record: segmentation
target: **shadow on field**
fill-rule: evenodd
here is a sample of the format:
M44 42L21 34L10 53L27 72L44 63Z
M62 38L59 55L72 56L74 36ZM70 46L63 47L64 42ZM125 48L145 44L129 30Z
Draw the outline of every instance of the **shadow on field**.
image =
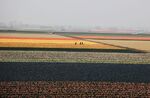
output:
M0 50L11 50L9 51L13 50L17 50L15 51L19 50L32 51L60 51L75 52L115 52L118 53L116 52L121 53L146 53L143 51L141 51L129 49L86 49L72 48L74 49L68 48L21 48L7 47L0 47Z
M150 76L149 78L150 72L150 65L142 64L144 65L136 64L137 65L129 64L111 64L91 63L46 63L42 62L38 63L33 62L27 63L24 62L20 63L10 63L7 62L3 63L1 61L0 66L0 81L35 81L39 80L50 81L95 81L122 82L126 82L145 83L149 83L150 81Z

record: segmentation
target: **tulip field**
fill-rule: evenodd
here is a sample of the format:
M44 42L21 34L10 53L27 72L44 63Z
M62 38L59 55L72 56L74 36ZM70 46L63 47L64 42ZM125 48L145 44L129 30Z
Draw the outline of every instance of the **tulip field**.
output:
M4 31L0 31L0 98L150 98L150 77L149 79L150 71L150 34L121 34L105 33L75 32L50 32L16 31L6 31L2 30Z
M77 49L75 48L82 49L119 49L117 50L122 49L126 50L125 49L125 48L114 46L113 45L109 45L101 43L97 43L83 40L74 38L66 37L54 34L41 34L41 37L40 34L24 34L20 35L22 34L17 34L15 33L14 35L10 35L6 33L7 34L2 33L0 36L0 47L5 47L9 48L10 47L27 48L72 48L70 49L74 48Z

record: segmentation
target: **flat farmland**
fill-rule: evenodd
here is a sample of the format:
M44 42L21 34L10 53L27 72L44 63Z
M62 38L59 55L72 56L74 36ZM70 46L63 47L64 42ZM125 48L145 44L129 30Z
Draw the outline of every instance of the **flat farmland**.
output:
M135 49L140 50L147 52L150 52L150 41L139 41L135 40L137 41L133 40L132 41L130 40L97 40L91 39L91 41L105 43L105 44L109 44L123 47Z
M73 49L71 48L86 49L110 49L127 50L124 48L111 45L107 45L105 44L92 42L79 39L68 37L63 36L59 35L46 33L40 34L32 34L28 33L26 34L18 33L20 34L16 33L10 33L10 36L9 33L0 33L0 47L5 47L9 48L10 47L21 48L19 47L24 48L69 48ZM82 41L82 45L81 43Z
M1 32L0 35L0 98L113 98L150 98L150 58L149 47L149 36L142 35L120 34L98 34L72 33L62 33L53 32L55 33L17 32ZM111 50L136 50L143 51L142 53L128 52L114 52ZM90 51L84 51L87 49L110 50L110 52ZM69 51L66 49L75 49L80 51ZM31 48L31 50L25 49L26 48ZM38 49L40 50L34 50L34 48ZM24 50L20 50L21 47ZM61 49L61 51L57 50Z
M150 83L150 77L149 79L150 69L150 64L124 64L100 63L71 63L67 62L62 63L56 62L57 63L47 62L0 62L0 81L46 81L91 81L110 82L118 82L137 83Z
M29 51L23 50L0 50L0 62L65 62L82 63L105 63L122 64L150 64L150 53L130 53L106 52L93 52L85 51L84 49L84 52L78 51L55 51L50 51L32 50L27 50Z
M92 33L81 33L83 34L78 33L74 33L68 34L70 33L64 33L64 36L69 36L73 38L76 38L92 42L104 44L109 45L125 48L133 50L137 50L145 52L150 52L150 35L146 34L108 34Z
M130 40L133 41L131 40L144 41L150 41L150 37L142 36L138 36L134 35L136 36L77 36L78 38L89 39L94 39L107 40Z
M58 39L43 40L37 39L17 39L5 38L1 38L0 41L0 47L28 47L26 48L30 47L33 48L31 47L36 48L83 48L87 49L85 48L92 49L124 49L122 48L109 45L101 44L100 44L92 42L85 41L79 40L74 40L60 39L62 40ZM81 45L78 43L83 42L83 45ZM74 44L77 43L76 45Z
M63 98L61 97L68 98L72 97L75 98L113 98L111 97L117 98L115 97L122 98L149 98L150 96L150 82L149 84L150 79L149 76L150 72L150 68L149 64L132 64L134 65L126 64L108 64L98 63L100 64L92 63L91 64L85 63L30 63L24 63L26 62L21 63L15 62L17 63L7 63L9 62L2 63L1 61L0 66L0 97L3 98L14 98L18 97L33 98Z
M16 38L14 37L19 38L23 38L21 37L26 38L67 38L69 37L65 37L60 35L52 34L51 32L47 33L43 32L44 33L39 33L25 32L0 32L0 37L6 37L10 38L8 37L12 38Z
M11 82L0 82L0 97L3 98L149 98L150 96L150 83L146 84L146 83L120 83L102 82L82 82L64 81L59 81L55 82L49 81L29 81L25 82L21 81L13 81Z

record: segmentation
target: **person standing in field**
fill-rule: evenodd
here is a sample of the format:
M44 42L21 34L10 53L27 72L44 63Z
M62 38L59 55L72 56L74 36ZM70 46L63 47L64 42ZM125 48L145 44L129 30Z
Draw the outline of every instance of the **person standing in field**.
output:
M75 42L75 45L77 45L77 42Z
M83 45L83 42L80 42L80 45Z
M81 41L80 44L81 46Z

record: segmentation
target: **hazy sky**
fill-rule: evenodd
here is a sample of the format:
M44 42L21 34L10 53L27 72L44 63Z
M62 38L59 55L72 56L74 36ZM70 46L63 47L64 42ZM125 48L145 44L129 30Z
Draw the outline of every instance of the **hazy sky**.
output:
M150 0L0 0L0 22L4 22L7 23L11 21L23 22L24 23L31 24L52 25L63 25L84 26L90 26L119 27L134 27L149 28L150 30Z

